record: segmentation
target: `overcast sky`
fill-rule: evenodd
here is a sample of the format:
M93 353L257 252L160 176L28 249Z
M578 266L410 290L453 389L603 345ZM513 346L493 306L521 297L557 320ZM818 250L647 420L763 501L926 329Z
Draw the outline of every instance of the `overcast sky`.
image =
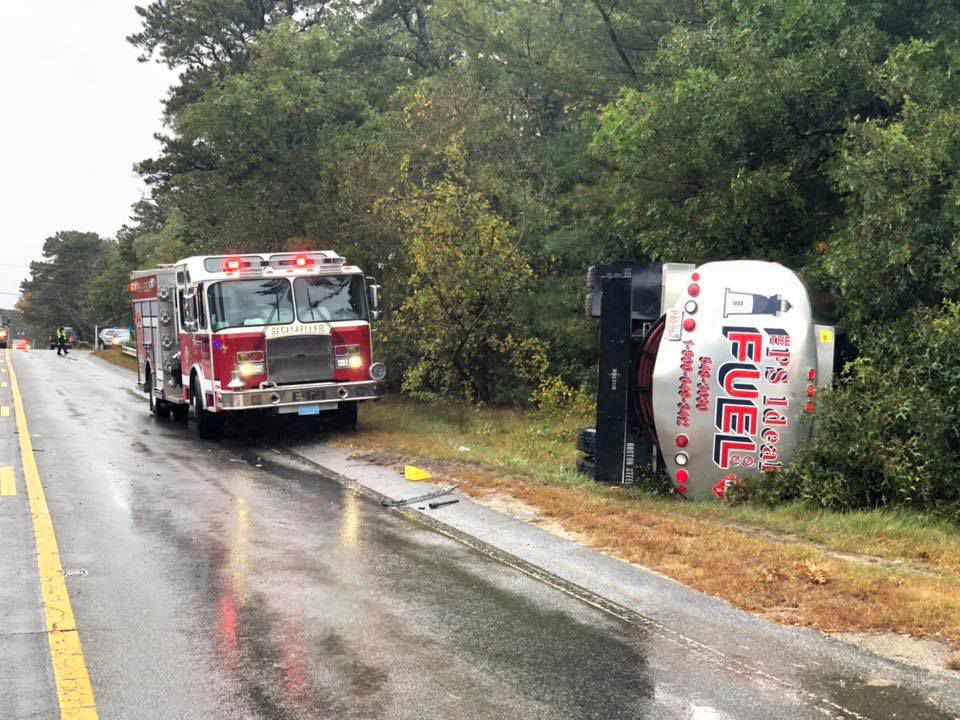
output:
M161 100L177 76L163 65L137 62L137 50L124 39L139 28L134 0L48 0L44 2L5 2L0 26L0 220L0 308L13 305L30 261L40 258L43 240L59 230L74 229L110 236L128 219L130 207L145 190L132 168L134 163L157 152L153 134L161 129Z

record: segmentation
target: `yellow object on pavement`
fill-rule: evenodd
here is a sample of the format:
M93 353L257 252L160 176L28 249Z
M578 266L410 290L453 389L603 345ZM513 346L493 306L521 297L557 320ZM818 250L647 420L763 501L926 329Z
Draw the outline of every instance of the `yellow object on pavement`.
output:
M432 478L432 476L429 472L413 466L406 465L404 469L404 476L407 481L416 482L426 481Z

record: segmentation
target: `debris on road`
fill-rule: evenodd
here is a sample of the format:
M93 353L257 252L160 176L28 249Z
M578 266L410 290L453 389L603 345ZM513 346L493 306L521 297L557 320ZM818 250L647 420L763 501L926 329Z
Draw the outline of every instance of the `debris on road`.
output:
M434 499L450 493L457 489L458 485L454 484L446 488L442 488L432 492L410 498L398 500L383 500L379 503L384 507L400 507L425 501Z
M459 499L453 499L439 502L432 502L427 505L431 509L437 509L445 506L454 504L459 503Z
M404 468L404 476L407 481L412 482L417 482L426 481L432 478L432 476L429 472L411 465L406 465Z

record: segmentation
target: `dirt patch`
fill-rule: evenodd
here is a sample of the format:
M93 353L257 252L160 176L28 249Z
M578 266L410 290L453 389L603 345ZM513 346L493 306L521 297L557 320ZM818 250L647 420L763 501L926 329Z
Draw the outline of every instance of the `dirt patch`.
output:
M960 677L955 671L960 668L950 666L952 659L960 658L960 653L955 654L949 645L944 642L931 639L923 639L895 633L836 633L835 637L886 658L929 671L938 672L946 671L953 675Z
M956 671L960 671L960 652L956 652L952 657L947 663L947 668Z

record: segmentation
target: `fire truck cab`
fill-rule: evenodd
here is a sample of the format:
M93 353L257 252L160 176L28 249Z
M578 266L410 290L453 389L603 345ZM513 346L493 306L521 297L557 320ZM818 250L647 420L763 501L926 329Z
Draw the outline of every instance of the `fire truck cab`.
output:
M371 321L379 317L380 287L357 267L346 264L344 258L331 251L296 252L190 257L174 264L132 273L130 287L134 308L139 388L149 394L151 414L185 420L193 407L197 434L204 439L220 436L226 414L244 411L313 416L329 413L339 427L356 425L358 403L383 396L386 367L374 359Z

